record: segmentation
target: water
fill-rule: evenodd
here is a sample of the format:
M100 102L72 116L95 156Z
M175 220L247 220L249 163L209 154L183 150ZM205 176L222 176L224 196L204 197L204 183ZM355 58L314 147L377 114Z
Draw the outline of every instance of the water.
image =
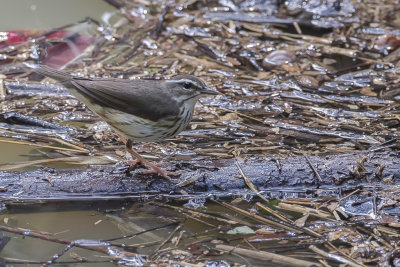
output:
M52 237L72 240L85 238L94 240L111 238L122 234L116 223L105 215L94 210L72 211L58 211L56 209L53 211L44 211L36 210L35 212L23 213L20 212L16 213L4 214L0 216L0 224L16 227L28 228L32 231L38 232L39 231L50 233ZM29 235L24 236L6 233L11 239L0 254L1 258L10 258L23 260L46 261L51 260L53 256L60 252L66 245L54 243L39 239L29 237ZM73 260L70 256L71 252L76 253L90 260L98 259L92 251L74 247L61 258L60 261ZM97 266L112 266L109 262Z
M205 218L200 222L172 209L150 205L126 202L81 203L77 203L49 203L41 207L25 207L12 208L0 215L0 225L30 230L23 230L22 236L4 231L3 234L12 238L0 253L0 257L8 262L18 260L41 262L64 263L69 266L67 262L75 261L79 258L85 258L88 262L83 266L115 266L107 256L117 257L116 261L120 264L127 266L139 266L146 262L147 258L124 253L124 248L131 252L143 255L150 255L154 253L156 248L173 232L180 222L184 222L175 235L176 237L182 230L183 236L177 247L168 242L162 249L171 248L177 251L188 250L188 246L192 246L192 251L200 248L195 245L189 245L197 240L201 240L203 236L209 236L218 239L227 237L225 233L228 229L216 230L220 222ZM71 243L62 244L34 238L35 232L54 238L71 241ZM241 263L241 259L234 256L226 255L222 257L214 256L208 259L215 261L226 260ZM220 212L224 213L228 211L217 204L207 203L207 210L211 212ZM76 247L75 245L84 245L95 248L103 248L106 253L99 252ZM133 250L128 246L148 243L158 241L158 243ZM235 239L235 235L227 235L231 238ZM120 246L108 246L115 243ZM223 264L219 266L227 266Z
M7 141L12 139L0 138L0 164L3 164L13 162L20 162L29 160L28 154L33 153L34 153L33 148L32 150L29 146L23 145L6 143L2 143L1 140L5 140Z
M0 9L0 31L24 29L39 29L48 30L55 27L58 27L82 20L87 17L103 22L103 18L107 19L110 13L115 12L115 8L103 1L95 0L70 0L66 1L62 0L33 0L25 1L1 0L0 3L2 7Z

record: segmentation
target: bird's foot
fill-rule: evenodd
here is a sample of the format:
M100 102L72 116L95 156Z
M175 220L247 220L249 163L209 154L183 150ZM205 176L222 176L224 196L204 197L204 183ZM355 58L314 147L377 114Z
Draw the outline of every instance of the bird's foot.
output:
M132 148L132 142L129 138L126 144L126 148L129 153L134 157L136 158L136 160L130 161L127 162L130 164L129 170L131 170L139 163L148 168L150 169L146 170L143 170L142 173L149 174L156 174L170 181L172 179L168 176L177 176L181 174L176 172L171 172L165 169L163 169L145 159L137 152Z
M142 163L138 160L129 160L127 161L126 162L126 163L133 167L140 163Z
M141 173L146 174L156 174L168 180L172 180L170 176L178 176L181 174L177 172L172 172L165 169L161 168L155 164L152 163L146 160L143 162L139 160L130 160L125 162L129 165L128 170L129 171L133 170L138 164L140 164L148 168L147 170L140 170Z
M127 160L126 163L127 164L129 165L128 170L129 171L133 170L138 164L141 164L141 161L139 160Z
M150 163L148 163L147 167L151 168L147 170L143 170L142 172L146 174L153 174L153 173L163 177L169 180L171 179L170 176L178 176L181 174L177 172L173 172L166 170L168 169L163 169L154 164Z

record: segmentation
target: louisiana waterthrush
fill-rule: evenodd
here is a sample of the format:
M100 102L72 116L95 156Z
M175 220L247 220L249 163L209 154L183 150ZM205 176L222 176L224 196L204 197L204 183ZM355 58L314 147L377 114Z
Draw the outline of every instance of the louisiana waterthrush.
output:
M110 78L84 78L71 75L66 72L51 68L47 66L30 63L24 64L37 73L51 78L61 83L77 98L91 110L102 118L118 133L122 136L129 152L140 162L151 169L150 172L154 172L167 178L170 173L157 167L140 156L132 147L132 141L158 141L175 136L187 127L192 117L195 105L201 96L218 94L218 92L209 89L201 79L191 75L178 75L168 80L156 80L138 79L134 80Z

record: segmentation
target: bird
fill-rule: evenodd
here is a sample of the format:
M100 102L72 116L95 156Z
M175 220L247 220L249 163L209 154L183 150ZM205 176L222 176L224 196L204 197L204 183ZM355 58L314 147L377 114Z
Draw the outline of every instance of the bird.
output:
M36 73L56 80L69 90L76 98L82 102L93 112L103 119L117 134L125 144L128 152L136 159L135 163L139 162L149 169L146 173L154 173L170 180L169 175L176 175L176 174L163 169L145 159L132 147L133 141L155 142L176 136L188 126L192 118L196 102L205 95L216 95L220 93L211 89L198 77L187 74L177 75L169 79L160 80L154 79L144 79L94 78L77 77L66 72L41 64L27 62L23 64Z

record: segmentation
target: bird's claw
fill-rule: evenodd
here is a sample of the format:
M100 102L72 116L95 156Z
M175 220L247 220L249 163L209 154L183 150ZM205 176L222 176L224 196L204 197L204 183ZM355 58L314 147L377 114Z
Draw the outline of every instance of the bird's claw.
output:
M139 160L129 160L125 162L131 166L129 167L133 167L138 164L142 162Z
M150 162L144 158L136 151L132 148L132 141L133 140L129 139L126 142L126 147L127 151L137 160L131 161L134 162L134 165L131 165L129 169L131 170L137 163L141 163L141 164L146 167L150 169L142 171L143 173L148 174L156 174L170 181L171 179L168 175L174 176L181 175L178 173L174 172L170 172L164 169L160 168L154 164Z
M163 169L154 164L147 161L145 162L143 162L139 160L130 160L126 162L129 166L128 170L130 171L134 169L137 164L141 164L144 166L150 168L146 170L140 170L141 173L146 174L157 174L157 175L166 179L170 181L171 179L170 175L171 176L178 176L181 174L177 172L172 172L165 169Z
M171 180L170 176L177 176L181 174L177 172L171 172L165 169L160 168L157 166L152 164L151 169L147 170L145 170L141 171L145 174L156 174L165 178L168 180Z

